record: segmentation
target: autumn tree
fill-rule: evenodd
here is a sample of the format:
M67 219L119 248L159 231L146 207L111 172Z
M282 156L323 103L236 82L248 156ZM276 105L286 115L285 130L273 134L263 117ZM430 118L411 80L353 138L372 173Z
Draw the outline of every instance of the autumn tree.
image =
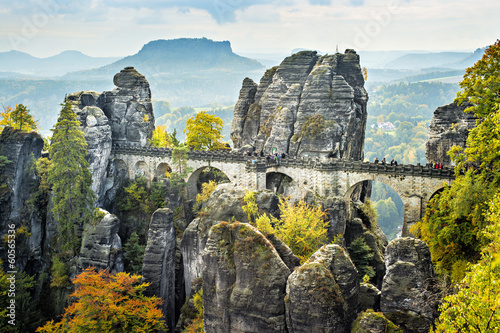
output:
M79 252L81 234L84 224L91 220L95 198L95 194L91 188L92 178L86 158L87 152L87 144L84 137L84 133L79 128L80 124L71 108L69 101L65 101L57 122L54 127L50 152L51 165L48 174L48 181L52 187L54 205L52 211L57 221L58 241L58 247L64 251L69 250Z
M213 150L225 148L225 144L221 141L223 137L221 133L223 128L223 122L221 118L211 115L204 111L201 111L194 117L189 118L186 123L186 128L183 132L187 135L186 142L187 147L197 150Z
M326 213L318 206L314 207L301 200L301 201L295 204L284 198L279 198L279 206L281 214L280 219L263 214L256 218L255 224L258 229L265 234L274 234L284 242L301 261L303 264L316 251L327 242L327 231L329 223L326 217ZM255 195L246 195L244 199L246 204L245 212L249 215L249 219L253 219L258 213L255 203Z
M48 322L42 327L38 328L37 332L49 332L53 333L62 332L151 332L167 329L162 319L162 312L158 307L162 302L157 296L147 297L143 295L148 285L148 283L141 283L141 276L122 272L115 275L106 270L100 270L96 272L90 266L74 279L75 291L69 296L75 300L70 306L66 308L61 320L57 323L52 320Z
M157 147L164 148L172 148L173 146L172 136L166 131L167 127L164 125L157 125L153 131L152 138L148 140L150 145Z
M464 278L458 285L457 292L446 297L440 308L440 316L437 321L436 332L442 333L447 332L472 332L491 333L500 331L500 302L498 296L500 292L500 198L498 194L489 205L489 209L485 216L489 223L485 230L485 235L489 244L483 249L481 259L478 263L469 268Z
M28 108L22 104L17 104L14 110L10 107L4 107L4 112L1 112L0 115L3 119L0 119L0 127L9 126L26 132L37 131L39 127L38 123L35 121Z

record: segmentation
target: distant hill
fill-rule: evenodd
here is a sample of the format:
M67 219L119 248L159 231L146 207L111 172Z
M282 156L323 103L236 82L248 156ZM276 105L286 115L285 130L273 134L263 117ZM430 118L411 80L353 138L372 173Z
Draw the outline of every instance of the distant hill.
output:
M18 73L19 76L58 77L66 74L71 71L97 68L116 61L119 58L113 57L94 57L88 56L78 51L64 51L57 55L45 58L41 58L35 57L23 52L13 50L6 52L0 52L0 72Z
M125 67L132 66L148 78L154 76L163 76L183 74L210 74L218 71L227 73L235 71L237 72L258 70L263 69L263 65L254 60L237 55L233 52L229 41L214 41L204 38L196 39L182 38L180 39L151 41L143 46L141 50L135 55L128 56L115 62L97 69L70 73L65 76L66 79L92 79L108 77L115 74Z
M237 55L233 52L229 41L215 41L205 38L192 39L187 37L179 39L151 41L143 46L139 52L97 69L69 73L62 78L66 80L112 80L114 75L126 66L134 66L141 74L145 75L151 86L153 98L167 100L175 107L184 105L197 106L217 102L231 104L237 100L243 79L247 76L258 80L266 68L257 61Z
M419 54L413 53L404 55L386 64L384 67L388 69L419 69L431 67L446 67L446 65L454 63L461 61L470 55L470 53L464 52L440 52L438 53L427 53Z

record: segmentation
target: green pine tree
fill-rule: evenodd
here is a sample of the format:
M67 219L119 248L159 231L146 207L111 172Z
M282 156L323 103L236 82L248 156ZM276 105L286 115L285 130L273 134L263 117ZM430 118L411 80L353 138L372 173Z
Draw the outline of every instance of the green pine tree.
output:
M84 133L79 128L80 124L71 108L70 102L66 100L61 111L57 122L52 130L53 134L50 155L52 162L49 172L48 181L52 185L54 206L52 211L57 222L58 238L58 249L64 251L71 250L75 252L79 251L82 230L85 223L92 219L93 207L95 196L91 188L92 180L88 162L85 158L87 153L87 144L84 137Z

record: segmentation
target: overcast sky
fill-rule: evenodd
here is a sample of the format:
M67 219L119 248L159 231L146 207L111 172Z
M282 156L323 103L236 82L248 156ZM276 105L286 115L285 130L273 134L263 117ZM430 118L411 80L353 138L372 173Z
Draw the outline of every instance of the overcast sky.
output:
M340 52L347 48L353 48L359 51L376 50L471 50L491 44L500 36L500 0L492 0L270 0L24 0L0 0L0 52L15 49L40 57L45 57L57 54L64 50L78 50L92 56L122 56L134 54L146 43L152 40L186 37L205 37L215 40L230 40L235 53L287 53L296 48L316 49L325 52L333 52L338 44Z

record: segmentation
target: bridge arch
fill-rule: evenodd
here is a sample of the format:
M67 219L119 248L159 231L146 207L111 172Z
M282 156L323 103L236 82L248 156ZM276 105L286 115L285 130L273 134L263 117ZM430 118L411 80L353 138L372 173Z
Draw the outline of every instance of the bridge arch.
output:
M287 197L289 196L294 197L298 196L299 187L292 177L284 172L280 172L272 170L266 172L266 189L271 190L277 194L281 194Z
M227 174L222 170L218 168L211 166L208 165L200 167L190 174L187 180L187 190L189 199L195 199L197 194L201 192L201 186L203 182L208 182L209 180L213 180L220 184L221 183L226 183L231 181Z
M157 165L155 173L155 177L158 179L163 179L167 178L166 174L172 172L172 170L171 166L167 163L162 162Z
M148 166L146 162L144 161L139 161L135 163L134 173L135 177L146 177L148 174Z
M378 200L371 200L377 206L377 210L381 210L378 223L380 227L389 240L394 238L401 233L404 228L405 221L411 216L413 222L413 217L417 214L413 211L416 210L420 213L423 200L421 197L402 191L397 185L401 180L389 177L378 177L370 174L366 177L362 177L350 186L344 194L344 198L348 212L353 197L357 197L361 196L363 201L367 199L373 199L374 190L378 190L387 191L386 197L390 198L393 203L389 202L378 202ZM371 195L367 197L362 186L366 181L371 183Z

